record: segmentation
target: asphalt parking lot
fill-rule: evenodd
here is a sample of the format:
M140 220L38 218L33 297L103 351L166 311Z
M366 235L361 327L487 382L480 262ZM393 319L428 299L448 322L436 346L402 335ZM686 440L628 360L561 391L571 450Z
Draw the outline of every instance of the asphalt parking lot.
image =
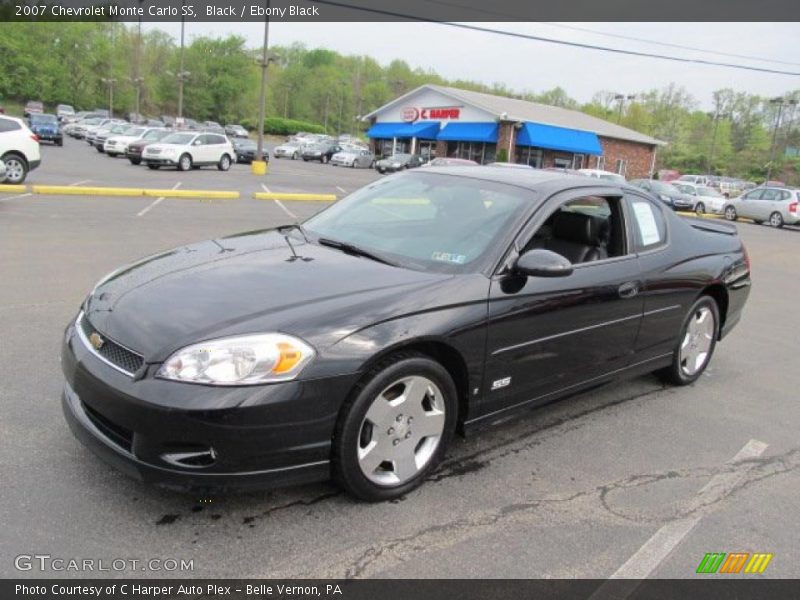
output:
M706 552L767 552L775 555L763 577L799 577L798 498L800 494L800 407L794 382L800 347L793 325L800 288L795 256L800 230L738 224L753 261L753 290L742 322L718 348L708 371L696 384L681 389L665 387L653 376L642 377L553 404L466 439L456 438L444 466L422 487L401 500L382 504L360 504L327 484L202 499L143 486L110 469L74 439L62 418L59 398L62 384L58 353L62 331L95 281L118 265L171 246L301 219L324 207L325 203L259 201L249 195L265 186L274 191L344 194L376 178L374 171L272 160L267 177L254 177L244 165L223 174L215 170L155 172L98 154L84 143L67 140L64 148L44 148L44 166L32 173L28 183L171 188L240 190L242 198L230 201L0 194L0 465L1 577L65 576L62 572L15 571L14 556L41 553L63 558L194 559L193 572L88 573L84 576L307 577L492 577L496 578L637 576L647 566L654 577L691 577Z

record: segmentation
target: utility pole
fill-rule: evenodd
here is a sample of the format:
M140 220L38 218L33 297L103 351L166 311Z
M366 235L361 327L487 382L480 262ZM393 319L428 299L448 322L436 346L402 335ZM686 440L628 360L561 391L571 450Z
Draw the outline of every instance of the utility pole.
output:
M140 15L138 18L138 28L136 52L135 74L134 75L133 82L136 90L135 111L138 119L141 117L141 90L143 79L141 76L141 63L142 41L142 19ZM143 2L143 0L139 0L140 6Z
M778 107L777 117L776 118L771 141L769 161L767 167L766 179L765 182L769 182L771 177L773 165L776 142L778 129L780 125L784 103L784 98L780 97L776 97L769 100L770 104L776 104Z
M181 23L181 33L179 67L179 71L177 75L179 88L178 95L178 103L177 118L182 121L183 115L183 103L184 83L184 79L187 74L184 69L184 55L185 33L185 18L183 15L184 11L182 10ZM182 9L184 4L184 1L182 0Z
M330 92L327 92L325 101L324 120L324 129L327 134L328 124L329 101L330 99Z
M257 124L258 132L256 159L252 164L251 168L254 174L264 174L266 171L266 163L264 160L264 126L266 106L267 80L269 61L268 54L270 0L267 0L266 4L264 30L264 35L261 64L261 76L259 108L259 116Z

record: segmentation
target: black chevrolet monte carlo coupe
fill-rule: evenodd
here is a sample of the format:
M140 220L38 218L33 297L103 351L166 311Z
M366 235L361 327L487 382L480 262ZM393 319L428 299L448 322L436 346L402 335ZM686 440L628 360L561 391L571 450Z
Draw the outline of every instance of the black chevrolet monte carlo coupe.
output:
M473 167L450 167L408 172L373 182L303 223L216 239L163 252L117 270L98 283L65 331L61 360L66 379L62 408L73 431L85 444L126 473L163 485L208 489L295 483L332 478L354 495L371 501L396 498L423 482L442 459L452 435L505 418L513 411L538 405L618 378L655 371L678 386L694 382L708 365L716 345L739 321L750 287L749 258L732 225L679 218L639 188L558 173Z

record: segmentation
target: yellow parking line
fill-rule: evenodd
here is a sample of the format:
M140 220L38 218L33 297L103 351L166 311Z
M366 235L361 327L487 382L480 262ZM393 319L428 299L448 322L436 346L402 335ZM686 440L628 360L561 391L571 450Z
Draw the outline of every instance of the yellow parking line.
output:
M241 196L238 191L202 190L154 189L146 189L142 191L144 196L153 197L176 198L194 198L217 199L237 199Z
M7 184L9 185L0 184L0 193L6 193L15 194L28 192L28 187L24 185L15 185Z
M266 200L308 201L321 201L328 202L337 200L337 196L333 194L293 193L263 192L253 192L253 199Z
M77 195L100 196L147 197L192 198L207 199L237 199L241 195L236 191L201 190L152 189L140 188L100 187L65 186L43 185L33 185L30 190L35 194L50 195Z
M710 213L705 213L699 214L694 212L686 211L675 211L680 215L696 217L701 218L712 218L716 219L723 218L723 215L716 214Z

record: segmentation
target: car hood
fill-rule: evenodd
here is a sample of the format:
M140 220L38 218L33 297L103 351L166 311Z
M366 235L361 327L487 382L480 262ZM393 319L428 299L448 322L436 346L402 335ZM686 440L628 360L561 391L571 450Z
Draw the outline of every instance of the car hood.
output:
M275 147L275 150L290 152L297 150L300 150L300 147L296 146L282 145Z
M39 131L48 132L54 132L58 130L59 126L57 123L40 123L38 124L34 124L30 126L30 129L35 132Z
M300 258L296 258L285 236L272 229L242 234L181 247L140 260L117 271L97 285L84 304L84 310L89 320L98 331L121 344L144 355L146 362L162 362L175 350L195 342L231 335L275 331L297 335L318 347L325 347L370 324L391 318L410 308L412 298L431 295L437 282L453 279L452 275L427 273L391 266L320 245L306 243L299 237L287 238Z
M175 144L152 143L147 145L146 150L150 151L153 150L158 150L159 152L163 152L167 150L171 150L175 151L182 147L182 146Z
M127 143L138 140L140 138L133 136L118 135L114 135L109 137L107 141L114 141L118 143Z

